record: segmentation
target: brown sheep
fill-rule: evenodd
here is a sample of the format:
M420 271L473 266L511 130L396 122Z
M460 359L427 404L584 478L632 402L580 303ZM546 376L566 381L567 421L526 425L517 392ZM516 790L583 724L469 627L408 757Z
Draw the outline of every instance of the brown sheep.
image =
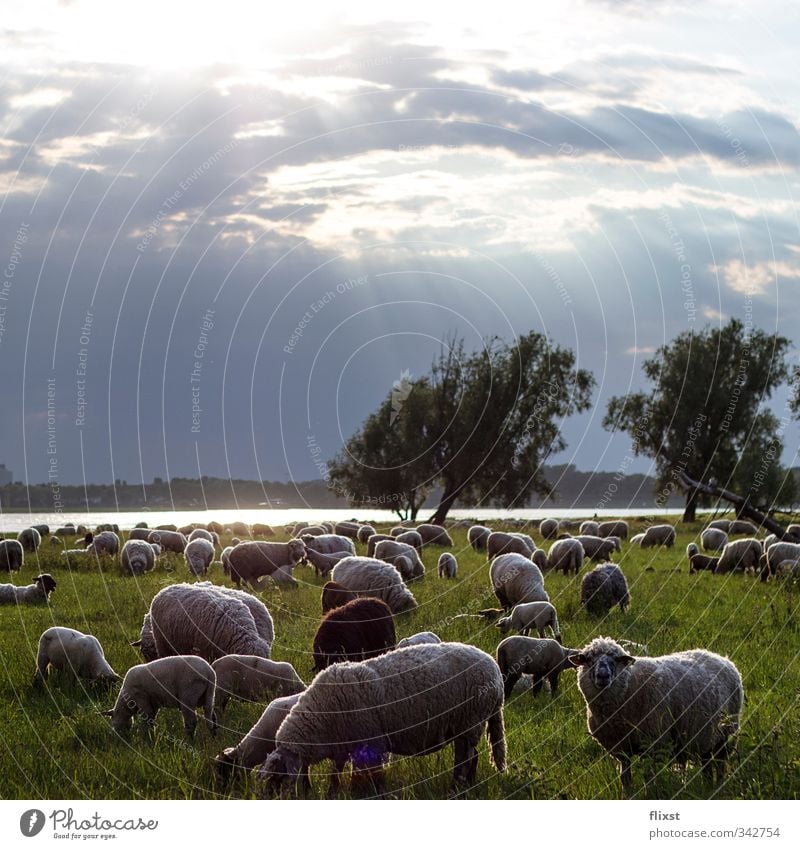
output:
M390 608L382 600L371 598L358 598L328 612L320 623L313 642L314 673L319 672L334 663L345 661L361 661L376 657L394 648L396 644L396 636L394 622Z
M321 601L323 614L333 609L340 607L353 600L359 598L359 594L333 581L329 581L322 587L322 596Z

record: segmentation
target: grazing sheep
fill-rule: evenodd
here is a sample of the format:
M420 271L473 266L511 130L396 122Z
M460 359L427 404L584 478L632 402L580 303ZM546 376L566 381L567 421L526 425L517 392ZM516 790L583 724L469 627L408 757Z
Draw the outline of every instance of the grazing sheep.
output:
M619 538L614 536L604 538L592 536L577 536L572 538L578 541L583 547L585 556L591 560L600 561L606 561L610 560L614 552L620 550L621 546Z
M644 533L641 539L640 546L644 548L660 546L672 547L675 543L676 535L675 529L672 525L664 524L650 526Z
M570 659L578 668L578 686L587 704L587 722L590 735L618 761L623 791L628 794L632 784L630 759L634 756L656 754L666 748L676 762L684 762L691 756L699 757L706 773L722 777L732 738L738 731L744 694L741 677L735 665L728 659L700 648L655 658L630 656L614 639L598 637Z
M226 655L212 664L216 677L216 706L221 714L232 697L250 701L260 701L266 696L289 696L303 691L305 686L292 665L286 662L278 662L252 655Z
M727 533L717 528L706 528L701 533L701 546L704 551L721 551L728 542L728 537Z
M195 528L188 534L188 543L190 543L196 539L202 539L207 541L214 545L219 541L219 538L215 539L214 535L209 531L203 528Z
M304 536L322 536L329 535L330 532L328 528L320 524L316 525L305 525L297 529L294 535L298 538L302 538Z
M726 534L730 531L731 520L725 519L718 519L710 522L707 526L709 528L723 530Z
M325 554L330 554L345 551L352 555L356 553L355 546L351 538L346 536L333 534L313 535L305 534L299 537L303 542L307 549L316 551Z
M495 660L476 647L457 643L414 645L363 662L334 664L317 676L278 729L275 750L267 758L259 774L272 784L283 783L293 787L310 765L329 758L333 760L332 790L338 789L340 773L348 760L352 760L355 769L379 770L389 754L407 756L434 753L453 742L455 750L453 780L456 787L474 783L478 760L477 744L487 727L492 761L499 772L505 769L506 749L503 716L503 682Z
M118 554L120 550L120 541L118 535L112 531L103 531L95 535L87 534L86 539L88 544L86 550L92 552L98 556L114 556Z
M17 540L0 540L0 571L19 571L22 567L24 563L24 550L22 544Z
M800 561L800 544L784 542L776 542L767 549L765 553L761 555L759 563L760 569L760 580L765 581L771 576L778 574L778 568L780 564L787 561L796 562Z
M54 532L55 535L63 537L64 536L74 536L80 533L81 531L77 529L72 523L68 523L63 526L56 529Z
M218 585L207 581L195 583L194 587L207 589L212 592L221 593L226 596L239 600L247 606L253 618L257 634L271 646L274 642L274 624L270 612L263 602L251 594L245 591Z
M0 584L0 604L35 604L48 602L50 593L54 591L57 585L55 579L48 573L37 576L31 584L23 586L17 586L10 584Z
M396 644L396 634L392 612L386 603L376 598L358 598L325 614L318 628L313 641L314 673L319 672L332 664L348 660L359 661L370 659L393 649Z
M754 573L759 567L762 550L761 542L754 538L745 538L730 542L726 544L719 559L715 574L726 574L732 572L743 572L750 571Z
M254 541L241 543L233 548L228 557L231 578L238 587L243 581L250 584L257 591L263 590L267 584L266 577L270 577L278 584L296 587L297 583L292 576L292 568L306 558L306 547L302 540L294 539L286 543Z
M245 523L240 521L233 521L230 526L231 534L240 537L251 537L251 532L249 526Z
M169 523L167 524L157 525L155 530L171 532L178 532L178 527L174 524Z
M17 536L17 541L21 544L24 551L30 553L34 553L39 547L41 543L41 535L35 528L29 527L19 532Z
M617 537L620 539L627 539L629 532L629 526L627 522L623 520L611 520L599 523L599 530L597 535L601 537Z
M544 539L555 539L559 531L559 520L552 518L544 518L539 525L539 531Z
M542 571L546 571L548 561L546 552L542 549L536 548L530 556L531 561Z
M369 524L365 524L360 526L357 535L357 541L362 544L366 544L370 536L376 533L375 528Z
M354 540L357 539L360 525L355 521L341 521L334 524L333 533L344 536Z
M737 520L739 519L731 521L728 531L729 536L741 535L754 537L758 533L758 529L752 522L744 520Z
M377 533L370 536L367 541L367 557L374 557L375 548L379 542L386 541L391 541L396 538L388 534L383 534Z
M405 525L398 525L400 526L395 526L390 529L389 534L394 538L405 532L409 528Z
M488 537L492 532L490 528L480 525L474 525L469 528L467 536L469 545L476 551L485 551L487 547Z
M762 542L762 547L764 553L774 544L782 540L775 534L768 534Z
M155 530L150 532L147 538L149 542L161 545L163 551L183 554L188 542L185 536L175 531Z
M394 613L399 613L417 608L417 602L406 586L398 570L393 566L377 559L360 557L350 557L342 560L333 569L332 580L349 590L357 592L361 596L378 598L386 602Z
M419 632L403 639L398 642L396 648L399 649L413 645L432 644L437 644L443 642L435 633L428 631L424 632Z
M529 558L535 547L528 544L526 540L518 535L505 532L499 532L495 531L490 534L487 539L487 559L491 560L498 556L511 553L520 554Z
M577 575L583 566L584 556L584 548L579 539L573 538L554 541L547 555L547 568L553 570L561 570L566 575L573 573Z
M202 537L198 537L189 541L184 551L185 561L189 571L194 576L205 575L214 559L215 552L213 543Z
M496 650L497 661L504 683L504 696L507 701L511 696L515 685L523 674L531 675L533 695L536 696L541 690L545 679L549 680L551 697L557 694L560 673L574 668L569 659L576 651L562 646L560 642L552 639L532 638L525 636L511 636L501 641Z
M333 581L328 581L322 588L321 604L323 614L331 610L341 606L359 597L358 594Z
M48 524L43 523L30 526L34 529L39 533L41 538L47 537L50 533L50 529Z
M700 554L696 543L689 543L687 547L686 551L689 562L689 570L690 574L699 571L709 571L713 573L716 569L721 558Z
M224 526L220 523L216 521L211 521L206 524L206 529L210 532L215 533L220 537L224 532Z
M549 627L556 641L561 642L560 630L555 607L548 602L539 601L518 604L513 607L509 616L500 619L494 624L503 634L513 630L528 636L531 628L535 628L540 637L545 637L545 627Z
M254 523L252 526L252 533L253 537L262 537L275 536L275 530L270 525L263 523Z
M207 727L212 734L216 733L217 723L214 705L216 678L213 668L201 657L189 654L163 658L131 667L125 675L114 708L103 713L112 717L112 726L117 733L130 731L133 718L136 713L152 727L159 708L175 708L181 711L186 732L191 737L194 733L197 722L196 709L202 706Z
M416 532L420 534L424 545L436 545L446 547L453 547L453 541L445 528L439 525L431 524L422 524L415 528Z
M501 555L494 559L490 568L490 582L494 592L504 610L509 610L517 604L535 601L549 601L549 597L544 588L544 580L541 570L526 557L515 553Z
M630 596L627 581L621 569L615 563L606 563L598 565L584 576L581 583L581 605L590 613L596 615L606 615L614 605L619 604L620 610L625 612L630 603Z
M121 567L127 574L138 576L152 570L155 566L156 554L152 544L140 539L129 539L123 546L120 558Z
M411 580L422 578L425 573L425 567L417 551L413 546L394 540L386 540L378 543L375 548L375 559L382 560L396 566L405 580ZM396 561L401 557L406 557L411 566L410 574L400 567Z
M321 553L311 548L307 548L306 552L307 558L314 568L316 574L321 576L328 575L339 560L352 556L352 552L348 551L339 551L332 553Z
M439 577L452 579L456 577L457 573L458 565L456 558L449 552L444 552L439 556L437 567Z
M423 541L421 536L416 530L407 530L395 537L396 541L410 545L417 551L421 551L423 547Z
M148 541L149 539L149 535L153 532L144 527L138 527L138 526L128 532L128 541L133 540Z
M50 627L39 637L34 685L44 684L47 679L49 667L62 672L69 671L77 677L95 681L102 680L115 681L120 679L105 658L101 644L95 637L67 627Z
M582 535L600 536L599 530L600 526L597 521L590 520L580 523L579 532Z

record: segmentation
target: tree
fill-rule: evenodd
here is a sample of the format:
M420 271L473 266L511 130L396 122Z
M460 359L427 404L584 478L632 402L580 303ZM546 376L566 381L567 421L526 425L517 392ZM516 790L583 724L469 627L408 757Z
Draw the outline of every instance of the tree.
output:
M746 331L741 321L732 318L725 327L683 332L643 363L643 372L653 386L647 391L610 398L603 424L606 429L624 431L632 437L634 454L656 458L660 491L656 500L662 504L680 485L681 473L696 481L715 479L723 486L743 485L749 470L759 463L765 446L774 446L778 459L782 449L776 417L760 407L788 377L786 355L790 340L758 330ZM780 474L778 460L772 459L776 469L755 487L755 477L744 488L762 504L775 500L777 482L787 476ZM705 493L687 487L683 521L694 521L697 506Z

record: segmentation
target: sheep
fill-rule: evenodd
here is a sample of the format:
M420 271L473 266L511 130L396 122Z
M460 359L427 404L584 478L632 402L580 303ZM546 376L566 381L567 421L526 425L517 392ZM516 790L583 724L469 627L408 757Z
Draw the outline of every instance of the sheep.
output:
M421 551L423 547L423 541L421 535L416 530L407 530L395 537L396 541L410 545L418 551Z
M184 556L186 564L190 573L195 576L203 575L207 572L214 557L215 552L213 543L202 537L198 537L188 542L184 552Z
M632 787L631 760L633 756L654 754L666 747L675 761L684 762L691 756L699 757L707 774L722 777L730 748L730 740L738 732L744 695L741 677L736 667L729 659L702 649L689 650L655 658L631 656L611 638L598 637L569 659L578 669L578 686L587 704L587 724L590 735L618 761L623 791L627 794Z
M800 544L784 542L776 542L767 549L765 553L761 555L759 562L760 570L760 577L762 581L766 581L769 577L778 574L778 566L785 561L789 561L796 562L800 561Z
M599 531L597 535L604 538L614 536L623 539L627 539L629 532L629 526L627 522L623 520L611 520L599 523Z
M342 560L335 566L332 575L332 580L349 590L357 592L361 596L378 598L386 602L394 614L415 609L418 603L406 586L398 570L393 566L377 559L360 557L350 557Z
M147 538L148 542L159 544L165 552L170 552L183 554L188 542L185 536L177 532L162 530L155 530L150 532Z
M505 532L492 532L487 539L487 559L491 560L498 556L510 553L516 553L529 558L536 546L530 546L524 539L517 535Z
M206 524L206 529L210 532L215 533L220 537L224 532L224 526L220 523L216 521L211 521Z
M606 561L611 560L613 553L620 550L621 546L619 538L612 536L604 538L592 536L578 536L571 538L580 542L584 550L585 557L597 561Z
M435 633L428 631L419 632L408 637L404 638L397 643L396 649L404 648L412 645L431 644L437 644L443 642Z
M566 576L572 572L577 575L583 566L584 556L584 548L579 539L573 538L554 541L547 555L547 568L553 570L561 569Z
M751 522L739 519L731 521L728 531L729 536L741 535L754 537L758 532L758 528Z
M127 574L138 576L152 570L155 565L156 554L151 543L138 539L129 539L123 546L120 558L121 567Z
M292 787L311 764L330 758L335 763L330 789L338 790L340 773L349 758L358 770L379 770L389 754L406 756L434 753L453 742L455 751L453 781L456 788L475 782L480 737L487 727L492 762L498 771L505 771L506 747L503 717L503 682L495 660L476 647L457 643L413 645L363 662L334 664L317 676L278 729L275 749L267 758L258 775L273 784L284 783Z
M61 537L66 536L74 536L81 532L71 523L66 523L65 525L56 529L53 533L56 535Z
M531 553L530 557L531 561L542 571L546 571L548 562L547 557L547 553L542 549L537 548Z
M270 612L263 602L248 592L228 587L215 585L208 581L193 584L198 588L203 588L239 600L247 606L253 618L258 636L271 646L274 642L274 624Z
M600 536L599 530L600 526L598 522L590 520L580 523L579 532L582 535Z
M561 636L555 607L548 602L539 601L514 605L509 616L499 619L494 625L504 634L514 630L527 637L531 628L535 628L540 637L545 637L545 627L549 627L556 641L561 642Z
M251 537L251 532L249 526L245 523L240 521L235 521L230 524L231 534L240 537Z
M396 565L404 579L408 581L424 577L425 567L416 549L411 545L393 540L386 540L378 543L375 549L375 559L381 560ZM401 557L405 557L410 564L410 573L395 562Z
M307 550L311 549L320 553L327 554L332 554L337 552L346 551L352 555L356 554L355 546L353 542L349 537L333 534L314 535L304 534L298 538L301 539Z
M675 544L676 534L674 526L666 524L651 525L642 536L640 544L642 548L661 546L671 547Z
M341 607L348 602L358 598L358 594L333 581L328 581L322 588L321 604L323 614L337 607Z
M764 553L774 544L780 541L780 538L775 534L768 534L762 542L762 548Z
M490 528L480 525L474 525L469 528L467 536L469 545L476 551L482 551L486 550L488 538L492 532Z
M730 530L731 520L725 519L718 519L710 522L706 527L713 529L718 529L723 531L727 534Z
M220 560L222 565L223 570L226 575L230 575L230 554L233 550L235 546L231 545L223 548L220 556Z
M449 552L444 552L439 557L437 566L438 576L441 578L445 578L454 579L457 574L458 564L456 558Z
M517 604L534 601L549 601L549 597L544 588L544 580L541 570L526 557L515 553L499 555L492 563L490 570L490 583L495 594L504 610L509 610Z
M728 537L727 533L717 528L706 528L701 533L701 546L704 551L721 551L728 542Z
M43 685L47 679L49 667L62 672L70 670L76 677L96 681L118 681L119 677L105 658L101 644L95 637L67 627L49 627L39 637L34 685Z
M699 571L709 571L713 573L716 569L721 558L700 554L696 543L689 543L686 550L688 561L689 559L689 574Z
M135 526L136 529L147 529L148 527L148 523L144 521L139 521Z
M17 535L17 541L21 544L24 551L30 553L34 553L39 547L41 543L41 535L35 528L30 527L20 531Z
M187 735L193 736L197 722L196 709L202 706L206 724L212 735L216 733L217 721L214 706L216 678L213 668L204 658L191 655L179 655L163 658L131 667L126 673L114 707L102 713L111 717L112 728L119 734L129 731L135 714L139 715L152 727L159 708L176 708L181 711Z
M33 604L49 602L49 597L58 584L50 574L46 573L37 576L31 584L23 586L16 586L12 584L0 584L0 604Z
M754 573L759 567L762 550L761 542L754 538L744 538L727 543L723 549L716 569L714 574L726 574L732 572L745 572L750 571Z
M431 524L420 524L415 529L420 535L424 545L436 545L446 547L453 547L453 541L445 528L439 525Z
M220 713L224 712L230 699L234 697L250 701L260 701L267 695L290 696L305 690L305 685L292 665L286 662L278 662L252 655L227 655L215 661L212 666L216 676L216 707Z
M195 528L188 534L188 544L197 539L202 539L208 541L213 545L219 542L219 538L215 539L213 534L209 531L203 528Z
M300 697L300 692L290 696L281 697L270 702L254 725L236 746L224 749L215 760L218 776L224 780L234 766L249 770L263 763L266 758L275 748L275 739L278 729Z
M275 536L276 534L274 529L270 525L263 523L254 523L252 526L252 536L255 537L259 536L262 537Z
M538 695L546 678L550 685L550 691L553 698L557 693L560 673L574 668L569 659L577 651L562 646L560 642L552 639L511 636L501 641L496 650L497 661L504 683L504 696L507 701L511 696L515 685L523 674L531 675L533 696Z
M118 554L120 550L120 540L116 533L112 531L103 531L96 534L87 534L86 538L87 544L86 550L94 553L98 556L114 556Z
M640 533L632 537L630 541L631 545L641 546L643 539L644 541L645 533Z
M559 520L552 518L544 518L539 525L539 531L544 539L555 539L559 531Z
M366 544L370 536L376 533L375 528L371 525L365 524L360 526L357 535L357 541L362 544Z
M311 548L307 548L306 553L307 559L313 566L317 575L327 575L340 560L346 557L352 556L352 552L348 551L339 551L332 553L321 553Z
M359 523L355 521L343 521L335 523L333 530L334 533L340 535L353 539L358 539Z
M301 539L292 539L288 543L266 542L243 542L233 548L228 557L231 578L238 587L243 580L259 591L265 589L267 577L271 577L277 584L292 586L298 585L291 573L294 566L306 558L306 547Z
M630 596L627 581L621 569L614 563L604 563L598 565L584 576L581 583L580 598L580 603L589 613L597 615L606 615L614 605L619 604L620 609L624 614L630 603Z
M17 540L0 540L0 571L12 572L20 570L24 563L24 550L22 544Z
M41 538L50 535L50 528L48 524L41 523L43 524L37 524L30 526L34 529L39 533Z
M128 540L134 540L147 541L149 540L149 536L152 532L145 527L141 528L137 527L129 531L128 536Z
M330 533L327 527L320 525L304 525L296 529L294 536L301 539L304 536L322 536L327 535Z
M313 671L317 673L334 663L351 660L360 661L370 659L393 649L396 644L396 633L392 612L386 603L376 598L358 598L332 610L325 614L316 632L313 642Z
M367 543L367 557L374 557L375 548L379 542L386 541L391 541L396 538L388 534L379 534L374 534L369 537Z
M144 656L165 657L180 654L196 654L211 662L227 654L247 654L270 658L272 641L264 637L266 623L262 620L260 626L256 621L250 606L236 591L215 587L208 583L193 584L175 584L164 588L154 596L144 622L139 643ZM256 598L252 602L266 610Z

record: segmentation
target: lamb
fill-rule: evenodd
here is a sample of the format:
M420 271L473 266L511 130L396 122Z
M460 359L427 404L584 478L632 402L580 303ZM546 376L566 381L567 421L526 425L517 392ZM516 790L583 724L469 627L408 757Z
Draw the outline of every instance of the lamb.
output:
M583 577L581 584L581 605L590 613L596 615L606 615L614 605L618 604L622 612L626 611L630 603L630 596L627 581L621 569L615 563L604 563L597 566Z
M547 556L547 569L557 570L561 569L566 576L571 572L577 575L583 566L584 556L584 548L579 539L569 538L555 541L551 546Z
M476 551L482 551L486 550L488 538L492 532L490 528L480 525L474 525L469 528L467 536L469 545Z
M540 522L539 531L544 539L554 539L557 537L559 530L559 520L552 518L545 518Z
M152 570L155 566L156 555L151 543L138 539L129 539L123 547L120 558L121 567L127 574L138 576Z
M407 530L395 537L396 541L410 545L417 551L421 551L423 547L423 543L422 536L416 530Z
M449 552L444 552L439 557L437 566L438 576L441 578L445 578L454 579L457 574L458 564L456 558Z
M406 586L399 572L394 566L373 558L350 557L342 560L335 566L332 575L332 580L349 590L357 592L361 596L378 598L386 602L394 614L415 609L418 603Z
M369 524L365 524L360 526L357 535L357 541L362 544L366 544L370 536L376 533L375 528Z
M356 552L353 540L348 537L340 535L332 534L313 535L303 534L300 538L303 542L307 550L310 549L325 554L332 554L338 552L345 551L354 556Z
M550 691L553 698L557 693L560 673L574 668L570 660L571 656L577 652L573 649L565 648L557 640L532 638L525 636L511 636L501 641L496 650L497 661L504 683L504 696L507 701L511 696L515 685L523 674L531 675L533 695L538 695L546 678L550 685Z
M696 543L689 543L687 547L686 551L689 562L689 574L699 571L709 571L713 573L716 569L721 558L700 554Z
M762 547L760 541L754 538L743 538L726 544L719 559L715 574L726 574L732 572L745 572L750 571L754 573L759 567L759 563L762 553Z
M545 628L549 626L555 639L560 643L561 636L555 607L548 602L539 602L520 603L513 607L509 616L499 619L494 625L504 634L513 630L527 637L531 628L535 628L540 638L545 636Z
M425 575L425 567L416 549L411 545L393 540L386 540L378 543L375 548L375 558L397 566L405 581L421 578ZM405 556L411 565L410 574L404 571L396 562L400 556Z
M301 539L292 539L288 543L268 542L243 542L233 548L228 557L231 578L238 587L243 581L249 583L257 592L266 588L266 578L271 577L277 584L292 586L298 585L291 573L294 566L306 558L306 547Z
M306 548L307 559L313 566L317 575L327 575L340 560L353 555L351 551L338 551L334 553L321 553L311 548Z
M597 535L601 537L610 537L614 536L623 539L627 539L629 532L629 526L627 522L623 520L612 520L599 523L599 531Z
M523 538L515 534L504 532L492 532L487 539L487 558L491 560L498 556L510 553L516 553L529 558L536 546L530 546Z
M34 553L39 547L41 543L41 536L39 531L32 527L29 527L19 532L17 536L17 540L21 545L24 551L30 553Z
M95 535L89 534L86 535L87 546L86 550L94 553L98 556L114 556L118 554L120 550L120 543L119 538L115 532L111 531L103 531Z
M193 736L197 722L196 709L202 706L206 724L212 735L216 733L217 721L214 706L216 678L213 668L204 658L191 655L180 655L163 658L131 667L126 673L114 707L102 714L112 716L111 725L118 734L129 731L136 713L152 726L159 708L176 708L181 711L186 732L189 736Z
M478 760L477 743L487 727L492 760L497 770L505 770L506 748L503 715L503 682L495 660L476 647L457 643L414 645L363 662L334 664L317 676L278 729L275 750L267 758L259 774L272 784L281 782L293 787L310 765L329 758L335 763L331 789L338 789L339 775L349 758L357 769L380 769L387 755L418 755L436 752L453 742L455 750L453 779L456 786L468 785L475 781Z
M43 632L39 639L34 685L44 684L47 679L49 667L62 672L69 671L79 678L83 678L93 681L116 681L120 679L105 658L101 644L95 637L67 627L50 627Z
M544 588L544 580L541 570L526 557L515 553L499 555L492 563L490 570L490 582L494 592L504 610L509 610L517 604L535 601L549 601L549 597Z
M219 542L219 536L215 541L214 535L209 531L203 528L194 528L190 533L188 537L188 544L197 539L202 539L207 541L214 545Z
M598 522L589 520L590 521L585 521L580 524L579 533L582 535L600 536L600 525Z
M704 551L721 551L728 542L728 537L727 533L717 528L706 528L701 533L701 546Z
M585 556L592 560L598 560L603 561L610 560L614 551L619 551L621 547L619 538L613 536L605 538L590 536L578 536L571 539L579 541L584 550Z
M741 677L735 665L728 659L702 649L697 649L654 658L629 656L619 644L610 638L597 637L570 660L578 669L578 686L587 704L587 722L590 735L618 761L623 791L627 794L632 787L631 760L633 756L654 754L666 748L677 762L684 762L691 756L699 757L707 774L721 778L730 749L730 741L738 731L744 694Z
M23 586L16 586L12 584L0 584L0 604L36 604L49 602L49 597L58 584L50 574L45 573L37 576L31 584Z
M368 660L393 649L396 644L396 634L392 612L386 603L376 598L359 598L326 613L318 628L313 641L314 673L319 672L332 664L348 660L359 661Z
M198 537L188 542L184 552L184 557L189 571L193 576L198 576L206 574L214 558L215 551L213 543L202 537Z
M765 553L761 555L759 563L760 567L760 577L762 581L765 581L771 576L778 574L778 567L782 562L789 561L796 562L800 561L800 544L784 542L777 542L768 548Z
M445 528L439 525L431 524L420 524L415 529L420 535L423 541L423 545L436 545L446 547L453 547L453 541Z
M375 548L380 541L391 541L396 538L388 534L372 534L367 541L367 557L374 557Z
M676 534L674 526L666 524L661 524L649 526L642 536L640 544L642 548L661 546L671 547L675 544Z
M758 528L751 522L739 519L731 521L728 531L729 536L741 535L754 537L758 532Z
M188 542L185 536L177 532L162 530L155 530L150 532L147 538L148 542L159 544L165 552L170 552L183 554Z
M412 645L433 644L438 644L443 641L435 634L429 631L415 633L414 634L399 641L396 646L396 649L404 648Z
M230 699L234 697L250 701L260 701L266 696L290 696L301 692L305 689L305 685L292 665L286 662L278 662L252 655L226 655L211 664L216 676L216 706L220 713L224 711Z
M340 535L353 539L357 539L360 525L355 521L343 521L335 523L333 530L334 533Z
M340 607L347 603L359 597L358 594L333 581L328 581L322 588L321 604L323 614L335 608Z
M0 570L10 572L20 570L24 563L24 550L22 544L17 540L0 540Z

